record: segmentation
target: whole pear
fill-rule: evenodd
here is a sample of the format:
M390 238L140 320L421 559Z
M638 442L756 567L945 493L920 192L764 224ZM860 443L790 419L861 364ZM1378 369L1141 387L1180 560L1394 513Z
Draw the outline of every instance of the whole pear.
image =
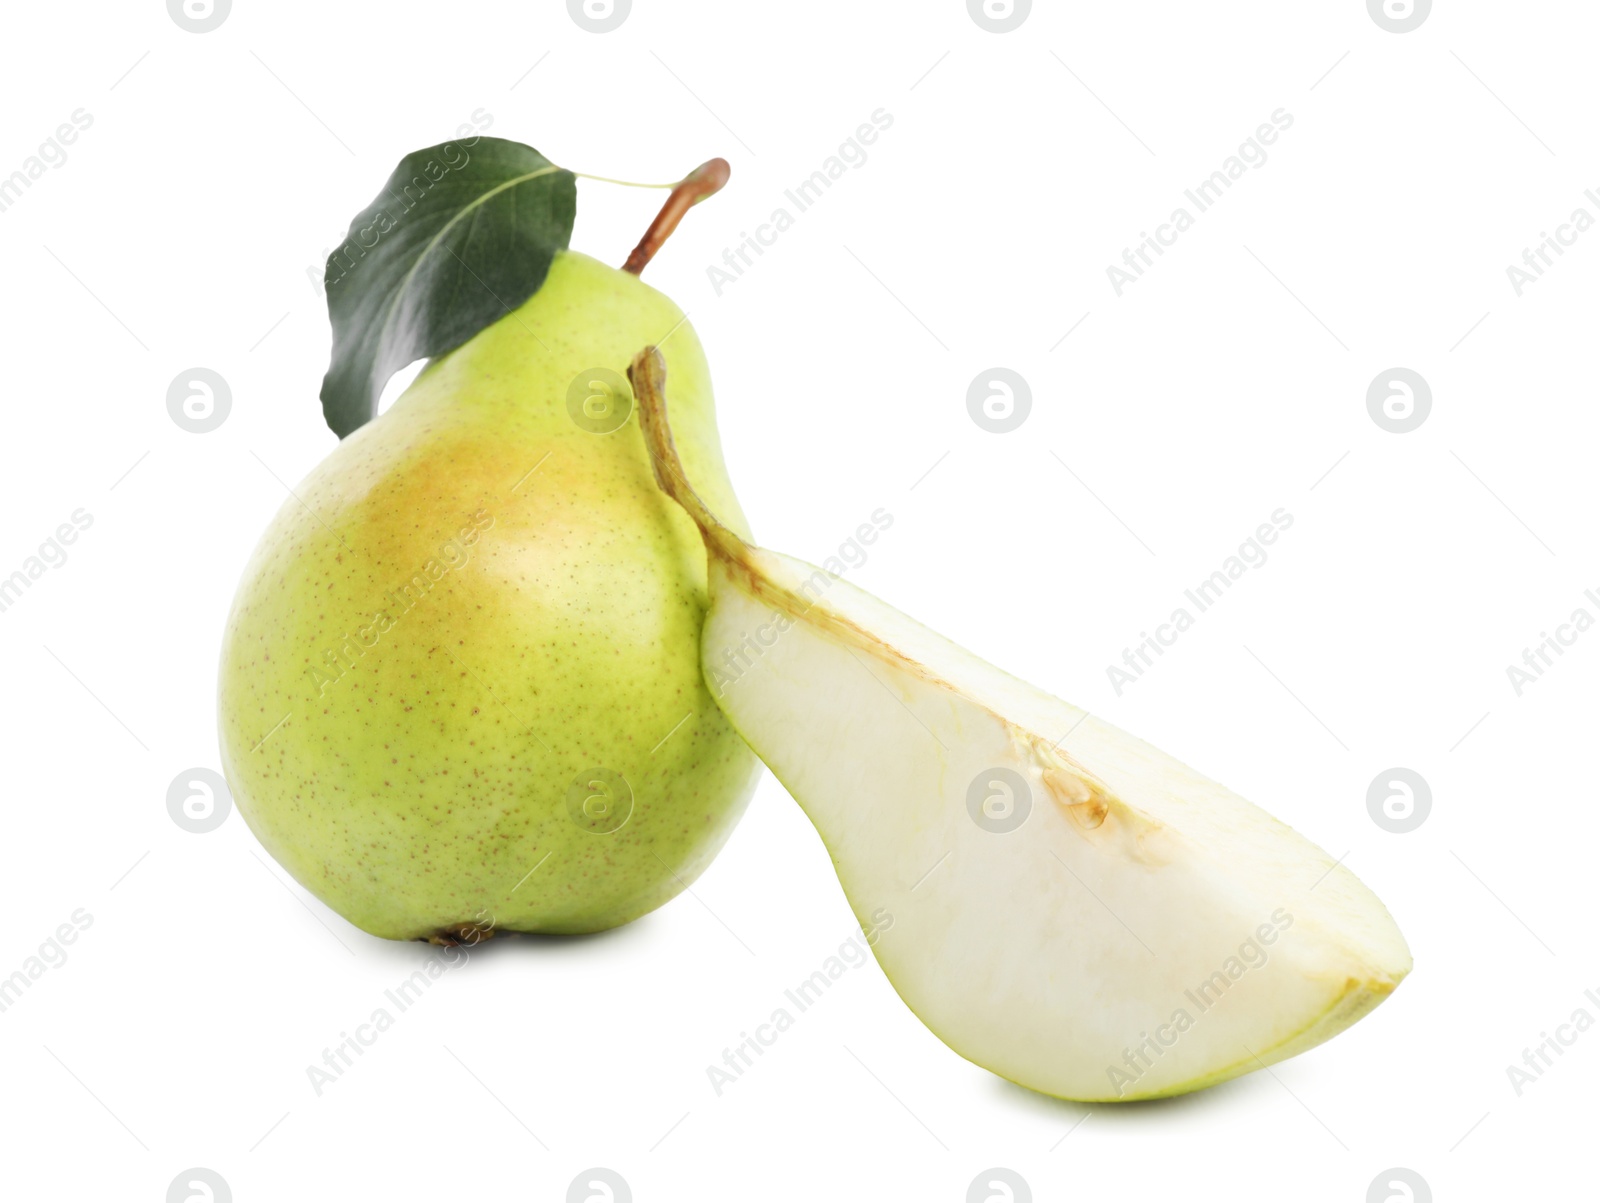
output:
M636 415L612 427L633 402L622 374L639 346L660 341L673 374L677 443L695 488L741 531L744 523L721 457L705 354L678 306L635 276L565 250L528 302L429 365L385 413L346 439L287 499L249 561L226 627L220 670L220 726L224 770L240 812L263 845L306 888L361 929L386 938L451 940L494 930L582 934L623 924L665 903L695 879L723 845L747 803L760 767L707 692L700 668L700 635L708 604L706 556L695 522L657 488Z

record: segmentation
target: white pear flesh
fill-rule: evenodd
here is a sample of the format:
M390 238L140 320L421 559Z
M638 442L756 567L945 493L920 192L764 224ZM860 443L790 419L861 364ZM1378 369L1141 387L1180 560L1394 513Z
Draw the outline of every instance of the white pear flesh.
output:
M711 608L702 638L702 659L712 696L817 827L859 922L878 935L872 950L906 1005L955 1052L1013 1082L1063 1098L1095 1100L1151 1098L1197 1089L1302 1052L1348 1027L1387 997L1412 966L1405 940L1377 897L1331 856L1267 813L1152 746L995 668L846 581L791 558L750 547L744 565L711 556ZM813 602L801 617L762 599L765 583ZM973 781L1003 812L985 825L970 812ZM996 769L1019 773L1027 788L1013 795Z

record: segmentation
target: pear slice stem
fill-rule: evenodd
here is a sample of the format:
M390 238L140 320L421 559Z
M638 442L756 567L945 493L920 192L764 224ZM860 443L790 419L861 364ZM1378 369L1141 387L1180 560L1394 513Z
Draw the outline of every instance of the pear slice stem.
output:
M675 186L655 218L622 267L624 271L638 276L675 229L689 208L719 191L728 181L732 169L725 159L718 157L701 164Z
M688 480L675 445L668 418L665 391L666 362L657 348L649 345L636 355L628 370L646 446L658 485L699 527L708 552L734 570L751 594L796 618L811 622L848 644L918 674L926 672L916 662L872 633L815 604L816 600L774 580L753 563L754 548L716 517ZM816 577L825 575L819 568Z
M694 490L688 479L676 448L668 417L665 390L666 367L662 354L654 345L646 347L636 355L628 371L637 405L641 427L656 479L661 489L686 511L700 529L708 550L732 563L744 562L748 547L740 536L721 522Z

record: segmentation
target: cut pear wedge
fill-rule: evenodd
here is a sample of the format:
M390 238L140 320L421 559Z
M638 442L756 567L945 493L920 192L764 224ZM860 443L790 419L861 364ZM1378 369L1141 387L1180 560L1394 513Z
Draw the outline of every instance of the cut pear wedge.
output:
M708 551L711 603L702 638L702 668L717 704L809 816L827 847L846 895L888 979L911 1010L954 1052L1006 1079L1052 1096L1088 1101L1142 1100L1200 1089L1309 1049L1347 1028L1386 998L1412 966L1407 944L1380 900L1334 858L1245 799L1131 735L1000 671L849 583L806 563L752 546L717 520L686 482L667 421L662 359L647 347L630 369L645 438L661 488L700 526Z

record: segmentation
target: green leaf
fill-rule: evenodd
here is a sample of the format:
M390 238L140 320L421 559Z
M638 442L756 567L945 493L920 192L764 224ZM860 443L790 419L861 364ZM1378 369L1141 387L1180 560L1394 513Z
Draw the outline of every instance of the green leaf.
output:
M419 358L437 356L460 345L524 302L543 284L556 253L568 246L576 210L576 178L527 145L496 138L480 137L441 144L405 156L377 198L352 221L346 242L329 256L324 280L333 334L332 359L321 390L325 420L342 439L373 418L384 386L396 371Z

